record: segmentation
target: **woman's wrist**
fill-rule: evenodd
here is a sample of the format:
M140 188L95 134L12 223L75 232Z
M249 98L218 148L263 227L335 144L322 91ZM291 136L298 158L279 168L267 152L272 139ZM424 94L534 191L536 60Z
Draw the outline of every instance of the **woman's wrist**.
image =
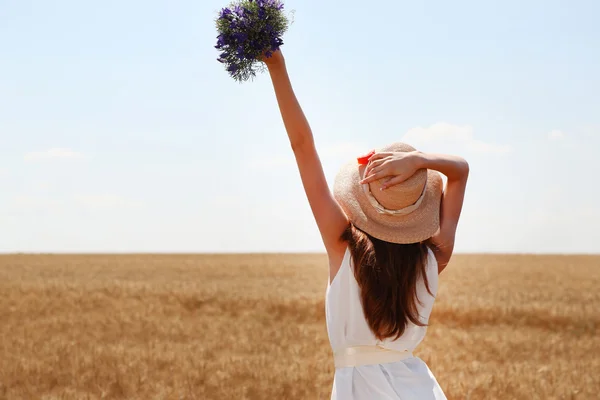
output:
M428 165L428 156L426 153L419 151L412 151L411 154L417 167L417 169L425 169L429 168Z
M283 62L276 62L271 64L267 64L267 68L270 73L274 73L281 72L286 70L286 67L285 62L281 61Z
M267 67L270 71L273 70L280 69L285 67L285 60L282 53L279 50L273 53L272 53L270 57L263 56L263 60Z
M435 170L445 175L451 180L458 179L465 179L469 173L469 166L465 159L461 157L452 155L442 154L433 154L431 153L415 152L419 154L416 157L419 168Z

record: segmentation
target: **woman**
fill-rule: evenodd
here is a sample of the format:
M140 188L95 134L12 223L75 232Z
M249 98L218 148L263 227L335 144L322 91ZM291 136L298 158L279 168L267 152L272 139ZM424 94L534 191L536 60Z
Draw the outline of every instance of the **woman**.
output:
M343 167L336 178L333 195L329 190L315 146L310 127L296 98L288 76L283 55L278 51L272 57L262 59L268 67L281 113L297 163L305 191L329 258L329 282L326 295L326 316L328 333L336 367L331 398L343 400L410 399L446 399L445 395L427 365L412 353L424 336L438 286L438 275L447 266L453 252L456 229L462 207L469 166L462 158L445 155L424 154L403 143L395 143L361 158ZM446 188L442 191L442 180L437 170L448 177Z

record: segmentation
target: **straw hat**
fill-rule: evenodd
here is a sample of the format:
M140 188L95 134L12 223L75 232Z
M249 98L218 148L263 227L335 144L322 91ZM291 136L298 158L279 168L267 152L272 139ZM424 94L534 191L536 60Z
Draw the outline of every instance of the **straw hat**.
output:
M386 178L364 185L359 183L363 178L367 165L361 165L355 160L342 167L335 179L334 190L334 196L352 223L358 228L376 238L389 242L403 244L417 243L430 238L436 233L439 227L440 206L442 190L442 179L438 172L425 169L418 170L415 174L405 181L382 191L380 189ZM378 152L405 152L416 151L413 147L404 143L395 143L378 150Z

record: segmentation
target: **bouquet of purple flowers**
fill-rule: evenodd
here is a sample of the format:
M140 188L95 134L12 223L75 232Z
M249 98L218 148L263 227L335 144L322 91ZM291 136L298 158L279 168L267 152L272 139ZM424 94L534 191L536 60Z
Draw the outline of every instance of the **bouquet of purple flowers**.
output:
M218 34L216 49L221 51L218 61L224 64L231 77L240 83L256 76L256 71L265 67L260 61L263 55L268 58L273 52L278 50L283 43L282 36L286 31L289 25L289 21L283 11L284 5L280 0L239 0L222 9L216 21Z

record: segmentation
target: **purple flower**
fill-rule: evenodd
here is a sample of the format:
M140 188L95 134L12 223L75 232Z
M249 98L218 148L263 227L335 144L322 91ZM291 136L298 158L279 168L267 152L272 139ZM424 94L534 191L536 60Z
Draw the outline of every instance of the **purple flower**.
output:
M237 49L237 57L242 60L245 58L244 50L243 46L239 46Z
M249 42L249 46L256 51L256 50L260 50L263 46L260 45L260 42L255 39Z
M240 17L244 17L246 13L250 13L248 9L239 5L236 5L234 8L234 13L238 15Z
M220 15L220 18L225 19L231 17L232 11L228 8L223 8Z
M271 40L270 44L273 49L278 49L282 44L283 46L283 40L280 38L276 37Z
M218 39L217 44L215 47L218 49L219 49L226 45L226 40L225 36L221 34L216 38Z
M233 34L234 39L238 41L239 42L243 42L247 40L248 36L246 33L242 32L237 32Z
M235 80L242 81L256 75L256 66L261 54L268 58L272 57L274 52L278 50L283 43L281 37L287 29L287 19L280 11L283 7L281 0L234 0L234 4L221 10L220 17L217 21L217 26L219 34L215 48L220 50L218 61L224 64L225 68Z
M262 6L274 7L275 8L278 10L282 10L284 5L277 0L262 0Z

